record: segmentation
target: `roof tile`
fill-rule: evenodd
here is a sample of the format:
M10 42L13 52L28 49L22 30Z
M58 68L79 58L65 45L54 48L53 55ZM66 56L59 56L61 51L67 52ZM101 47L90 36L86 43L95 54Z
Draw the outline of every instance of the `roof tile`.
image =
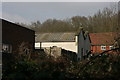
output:
M109 33L105 32L107 33L90 33L90 38L93 46L94 45L112 45L114 43L114 39L117 35L117 32L107 32Z

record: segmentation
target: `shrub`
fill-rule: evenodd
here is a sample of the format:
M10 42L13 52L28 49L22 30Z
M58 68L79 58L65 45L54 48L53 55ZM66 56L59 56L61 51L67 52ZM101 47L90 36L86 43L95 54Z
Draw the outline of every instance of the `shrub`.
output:
M26 57L23 58L25 59L19 59L15 54L14 56L11 54L3 54L3 79L8 80L22 80L20 79L26 80L30 80L47 79L51 79L56 80L56 79L60 80L64 80L70 78L68 79L73 79L73 78L82 80L91 79L119 79L120 73L119 75L120 65L120 56L118 55L104 55L99 57L93 58L89 60L86 59L80 62L73 62L64 57L60 57L56 59L55 59L52 57L46 56L45 58L41 58L41 55L38 55L38 58L34 59L30 59L30 60L24 58L28 58ZM22 56L20 57L22 58Z

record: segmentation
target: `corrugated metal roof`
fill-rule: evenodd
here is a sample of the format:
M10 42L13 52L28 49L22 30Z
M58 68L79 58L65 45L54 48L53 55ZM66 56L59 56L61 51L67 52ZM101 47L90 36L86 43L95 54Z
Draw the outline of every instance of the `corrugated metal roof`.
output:
M36 36L35 41L38 42L48 42L52 41L55 42L56 40L56 42L60 41L58 42L63 41L75 41L75 33L71 32L72 33L44 33L36 34Z

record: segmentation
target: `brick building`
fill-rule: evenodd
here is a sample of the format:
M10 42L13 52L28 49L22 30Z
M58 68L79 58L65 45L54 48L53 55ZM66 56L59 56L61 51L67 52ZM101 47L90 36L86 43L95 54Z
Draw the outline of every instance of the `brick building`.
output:
M91 42L92 46L91 47L92 53L100 53L107 50L111 50L113 47L115 41L115 37L117 37L117 32L108 32L104 33L90 33Z

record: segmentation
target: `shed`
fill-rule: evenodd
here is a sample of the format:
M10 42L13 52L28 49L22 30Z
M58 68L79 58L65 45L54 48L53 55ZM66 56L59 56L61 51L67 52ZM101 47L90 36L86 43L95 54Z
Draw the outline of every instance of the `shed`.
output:
M19 52L18 51L18 49L22 43L26 43L29 44L29 48L33 50L34 49L35 37L35 31L32 30L22 26L16 24L3 19L0 19L2 22L2 52L15 53Z
M90 51L91 43L89 35L89 33L87 33L81 28L77 31L79 32L67 32L51 33L42 33L36 34L35 41L35 49L42 49L51 47L55 46L57 47L61 47L63 49L74 52L77 54L77 59L80 60L85 56L86 56L89 51Z

